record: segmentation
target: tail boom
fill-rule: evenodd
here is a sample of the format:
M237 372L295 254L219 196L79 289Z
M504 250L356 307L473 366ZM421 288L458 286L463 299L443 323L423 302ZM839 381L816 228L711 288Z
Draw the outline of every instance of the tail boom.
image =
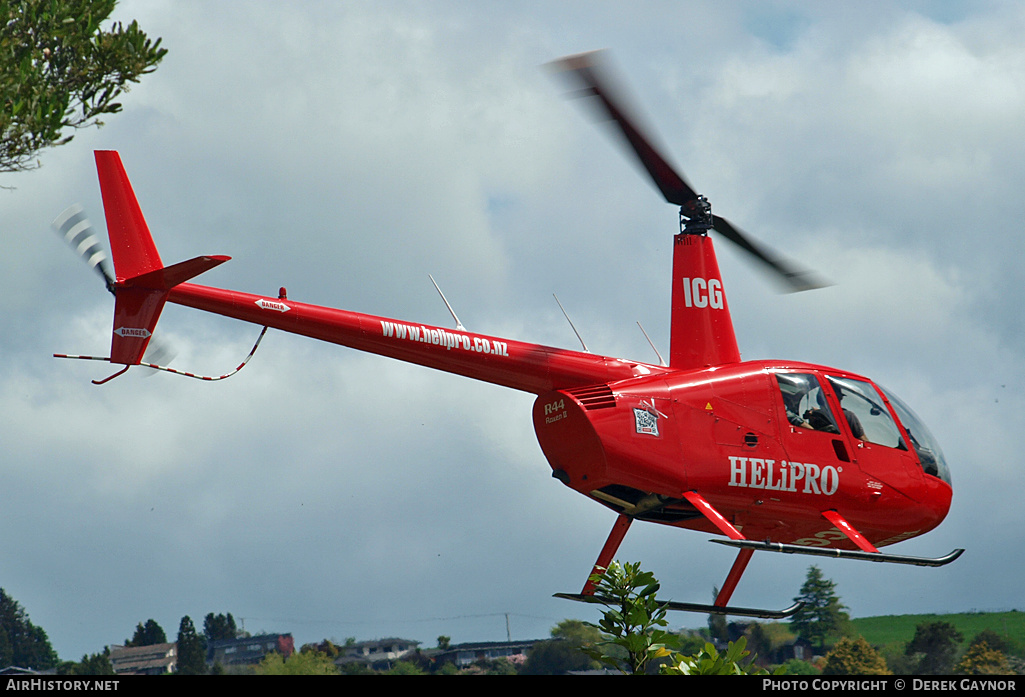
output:
M408 362L536 394L542 394L557 389L608 382L666 371L661 367L439 327L405 322L377 316L297 302L281 297L275 298L186 283L173 288L167 297L170 302Z
M604 383L667 372L667 368L635 362L475 334L459 329L453 330L291 301L284 297L274 298L187 283L191 278L230 259L225 256L205 256L164 267L118 153L98 150L95 154L115 270L115 312L110 361L128 366L140 363L166 301L460 375L541 395L553 390Z

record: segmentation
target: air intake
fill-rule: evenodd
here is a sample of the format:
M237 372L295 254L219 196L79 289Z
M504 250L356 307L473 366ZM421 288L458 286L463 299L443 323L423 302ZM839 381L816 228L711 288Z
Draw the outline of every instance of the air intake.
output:
M591 410L609 408L614 408L616 404L615 398L612 392L608 385L604 385L588 386L565 391L574 397L584 406L585 410Z

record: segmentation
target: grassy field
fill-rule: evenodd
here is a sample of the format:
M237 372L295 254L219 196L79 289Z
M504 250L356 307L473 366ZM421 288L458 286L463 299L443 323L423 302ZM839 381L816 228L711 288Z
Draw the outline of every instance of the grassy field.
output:
M910 641L914 636L917 625L930 622L946 622L952 624L965 638L965 644L984 629L989 629L1006 638L1016 647L1025 647L1025 612L1011 611L998 613L967 613L940 615L898 615L871 617L851 620L855 633L862 635L871 645L880 646L902 644Z

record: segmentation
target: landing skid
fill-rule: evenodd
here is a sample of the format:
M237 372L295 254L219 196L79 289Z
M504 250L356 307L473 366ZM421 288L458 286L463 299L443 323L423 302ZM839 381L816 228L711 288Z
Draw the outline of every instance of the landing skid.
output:
M669 610L770 619L782 619L796 614L804 605L800 602L779 611L729 606L729 601L742 575L755 551L770 551L780 553L842 558L930 567L943 566L956 560L966 550L957 548L943 557L933 558L882 553L835 510L822 511L822 517L835 525L859 550L845 550L749 540L706 500L694 490L682 494L728 539L712 539L715 543L738 548L738 553L726 579L712 605L659 601L662 606ZM554 597L589 603L610 604L595 596L596 587L592 579L607 569L633 520L632 515L620 513L580 594L557 593Z
M667 610L720 615L727 615L767 619L784 619L796 614L805 604L800 602L782 610L773 610L687 603L672 601L656 601ZM584 594L556 593L553 597L595 604L606 604L600 596Z
M768 551L781 553L854 559L870 561L881 563L892 563L931 567L939 567L950 563L957 559L965 550L957 549L942 557L932 558L838 549L809 547L789 544L743 540L732 540L712 539L711 542L728 546L755 551Z

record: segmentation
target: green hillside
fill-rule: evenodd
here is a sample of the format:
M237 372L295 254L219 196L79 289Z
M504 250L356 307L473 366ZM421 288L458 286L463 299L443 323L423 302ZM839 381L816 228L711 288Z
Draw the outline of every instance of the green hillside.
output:
M873 646L885 646L909 642L914 636L916 626L923 623L938 622L946 622L952 624L965 638L966 643L984 629L988 629L1008 639L1019 650L1025 646L1025 612L1012 611L996 613L965 613L941 615L926 614L918 615L897 615L870 617L851 620L854 632L861 635Z

